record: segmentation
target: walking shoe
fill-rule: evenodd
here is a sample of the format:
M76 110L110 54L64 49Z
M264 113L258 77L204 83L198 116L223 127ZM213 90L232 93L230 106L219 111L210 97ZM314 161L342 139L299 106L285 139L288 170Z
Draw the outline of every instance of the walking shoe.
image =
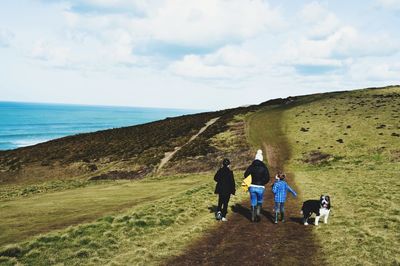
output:
M275 214L275 218L274 223L277 224L278 222L278 217L279 213L277 211Z
M223 217L222 218L221 220L224 222L228 221L227 218Z
M218 211L215 215L216 220L221 220L222 216L222 215L221 211Z
M283 211L281 214L281 221L284 222L285 222L284 215Z
M256 207L256 222L260 222L261 218L261 206L262 208L261 204L258 204Z
M256 211L255 206L251 206L251 221L254 222L255 222L256 215Z

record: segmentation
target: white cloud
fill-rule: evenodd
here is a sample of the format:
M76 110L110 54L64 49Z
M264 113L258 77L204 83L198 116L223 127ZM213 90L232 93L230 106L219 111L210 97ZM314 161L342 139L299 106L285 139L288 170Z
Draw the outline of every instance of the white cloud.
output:
M275 2L264 0L186 0L73 0L37 1L21 0L23 4L10 1L3 4L0 10L0 45L8 45L8 49L0 49L0 71L5 78L0 85L1 97L12 91L14 99L32 96L28 100L40 99L75 102L75 95L80 95L80 102L119 104L130 105L189 106L219 108L263 101L269 98L315 92L321 89L347 89L380 82L398 80L398 62L400 58L398 29L393 26L400 23L400 18L390 10L396 6L394 1L381 1L385 8L377 8L376 0L361 6L350 2L337 1L291 2L285 1ZM16 79L12 69L31 74L29 79ZM217 98L230 96L223 103L209 100L211 94ZM6 28L11 34L4 34Z
M140 2L144 16L130 16L123 14L110 14L106 13L86 14L75 13L73 9L66 14L69 23L77 29L85 29L101 35L105 40L109 38L104 35L113 30L125 30L129 32L135 43L143 41L147 42L151 41L169 43L182 46L203 47L221 45L228 41L241 41L255 36L266 29L278 27L282 21L278 12L270 8L266 2L259 0L243 0L223 1L205 0L200 3L194 0L167 0L156 2L160 5L146 5ZM136 1L103 1L99 3L92 1L88 1L92 4L101 5L116 5L124 2L138 5Z
M367 80L376 81L391 82L398 83L400 75L400 65L398 62L394 62L390 60L392 62L384 62L381 60L374 62L374 64L370 64L364 60L361 60L354 63L349 69L349 74L353 79L358 80Z
M14 38L14 34L10 31L6 29L1 29L0 27L0 47L9 47L11 43Z
M240 47L236 46L225 46L216 51L216 52L204 55L186 55L182 60L174 62L169 66L169 70L173 73L185 77L211 79L230 79L235 80L247 77L251 74L255 74L257 70L257 63L259 63L255 55Z
M323 39L315 39L302 37L298 40L292 40L286 43L283 47L281 53L282 62L289 65L293 65L297 69L301 70L300 73L306 74L305 70L318 75L331 71L350 66L355 58L366 57L383 57L392 55L400 51L398 42L387 36L380 33L377 33L372 36L361 33L355 28L351 26L342 26ZM318 67L320 71L316 71Z
M336 45L333 48L332 52L333 56L347 57L354 57L377 56L387 56L391 55L400 51L400 42L391 38L385 34L378 33L371 35L365 35L354 29L349 27L345 27L347 28L343 28L335 34Z
M312 2L305 5L299 13L299 17L305 22L308 29L307 34L308 37L314 39L320 39L325 38L339 28L340 24L339 20L335 14L329 11L318 2Z
M271 10L265 2L259 0L251 1L244 1L240 0L230 1L218 1L210 0L202 1L202 5L198 5L196 1L178 1L168 1L164 7L158 10L157 14L147 22L150 26L155 39L172 43L176 42L194 46L211 45L220 43L230 39L237 40L241 40L252 37L278 22L279 18L278 14Z
M327 11L320 3L316 2L311 2L311 3L304 5L304 7L300 10L299 14L305 21L309 23L313 23L321 19L326 15Z
M31 53L32 58L39 59L39 60L48 61L51 65L58 66L62 66L67 64L70 52L69 48L61 46L58 46L54 44L48 42L42 41L36 41L33 45L33 47Z

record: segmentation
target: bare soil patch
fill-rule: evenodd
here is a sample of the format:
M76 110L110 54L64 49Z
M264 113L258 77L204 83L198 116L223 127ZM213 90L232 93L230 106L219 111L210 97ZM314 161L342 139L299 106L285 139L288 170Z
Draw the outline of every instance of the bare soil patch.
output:
M306 163L312 164L314 165L322 163L328 161L331 157L332 159L332 155L319 151L311 151L310 153L305 155L303 161Z

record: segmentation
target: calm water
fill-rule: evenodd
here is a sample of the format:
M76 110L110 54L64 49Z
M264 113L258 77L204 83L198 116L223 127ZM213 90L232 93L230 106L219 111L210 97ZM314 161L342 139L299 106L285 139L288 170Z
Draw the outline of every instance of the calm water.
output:
M199 112L200 111L177 109L143 108L129 107L90 106L82 105L50 104L29 103L0 102L0 150L14 149L20 147L31 145L57 138L69 135L86 132L91 132L100 130L140 124L175 116L186 114Z

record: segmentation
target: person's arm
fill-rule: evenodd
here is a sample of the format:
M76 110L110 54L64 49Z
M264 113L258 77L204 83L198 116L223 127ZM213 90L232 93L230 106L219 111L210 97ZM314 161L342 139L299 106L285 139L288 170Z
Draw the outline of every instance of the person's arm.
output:
M251 171L251 164L246 170L244 174L244 178L248 177L250 175Z
M222 169L219 169L216 173L214 177L214 181L219 182L220 180L220 170Z
M270 176L267 166L265 170L266 170L266 182L267 184L270 180Z
M236 184L234 179L234 175L232 171L231 173L231 177L232 191L232 195L235 195L236 189Z
M275 195L277 188L277 182L273 184L272 189L272 191Z
M288 185L287 186L288 190L292 193L294 197L297 197L297 193Z

